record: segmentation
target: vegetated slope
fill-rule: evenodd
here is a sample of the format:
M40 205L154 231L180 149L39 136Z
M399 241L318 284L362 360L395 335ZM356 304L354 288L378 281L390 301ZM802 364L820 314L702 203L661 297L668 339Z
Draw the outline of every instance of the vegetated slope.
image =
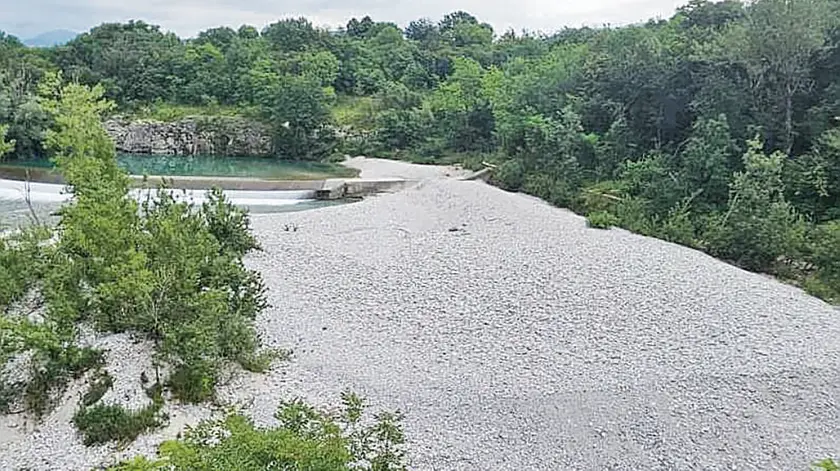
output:
M722 469L726 468L807 469L810 462L836 452L840 363L840 319L835 309L793 287L726 264L694 250L617 230L587 229L584 219L528 197L504 192L481 183L444 181L423 183L418 189L310 212L255 217L254 226L266 251L251 258L250 264L264 273L273 306L259 320L267 345L294 347L296 360L257 382L242 381L229 386L229 393L251 403L250 410L261 422L270 421L277 392L294 386L312 397L327 397L348 386L368 396L375 404L404 410L414 469Z

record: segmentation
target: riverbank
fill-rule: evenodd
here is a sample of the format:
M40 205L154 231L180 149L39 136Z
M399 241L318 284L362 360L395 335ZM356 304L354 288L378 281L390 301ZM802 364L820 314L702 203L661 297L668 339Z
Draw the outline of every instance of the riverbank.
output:
M238 374L220 390L220 402L241 405L259 424L269 424L280 399L301 396L316 404L332 404L347 387L368 397L374 406L404 411L412 468L417 470L534 469L751 469L758 464L769 469L808 469L809 462L836 453L840 360L840 317L835 309L793 287L736 268L691 249L615 229L607 231L588 228L583 218L535 199L479 184L440 177L455 170L358 159L363 176L400 177L427 175L413 189L369 198L359 203L296 213L253 216L253 228L264 250L246 261L265 276L271 306L257 321L267 346L294 349L293 360L278 364L266 375ZM136 452L149 453L172 429L146 436L122 452L110 447L84 448L68 424L51 415L38 431L0 445L0 469L83 469ZM174 424L183 425L209 413L208 409L170 405Z

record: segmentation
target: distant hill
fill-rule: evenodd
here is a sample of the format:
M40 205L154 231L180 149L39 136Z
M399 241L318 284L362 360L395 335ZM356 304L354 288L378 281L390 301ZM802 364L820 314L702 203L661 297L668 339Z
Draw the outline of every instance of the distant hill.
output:
M48 47L65 44L76 37L79 33L67 30L55 30L51 31L45 32L34 37L24 40L23 43L28 46L35 47Z

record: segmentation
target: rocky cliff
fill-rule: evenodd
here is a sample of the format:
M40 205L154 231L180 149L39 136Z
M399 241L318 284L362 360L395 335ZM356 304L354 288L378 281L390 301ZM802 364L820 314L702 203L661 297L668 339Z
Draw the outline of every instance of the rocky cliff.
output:
M199 154L218 155L259 156L272 154L272 139L268 126L248 119L233 117L188 117L175 122L143 121L131 121L120 117L106 120L105 128L114 141L118 152L158 154L193 155Z

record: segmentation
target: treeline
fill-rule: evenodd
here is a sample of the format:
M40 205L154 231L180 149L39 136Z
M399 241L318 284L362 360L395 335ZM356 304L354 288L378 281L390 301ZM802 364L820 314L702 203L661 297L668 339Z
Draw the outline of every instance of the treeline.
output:
M60 48L28 50L9 37L3 38L0 59L7 71L0 87L0 123L6 123L18 157L39 153L39 132L50 125L31 97L43 70L60 70L65 78L102 86L123 112L165 117L189 106L207 113L235 113L263 119L275 125L277 153L283 157L317 159L344 152L436 162L497 163L496 183L510 190L524 191L585 214L595 226L616 225L701 249L753 270L765 271L802 282L811 292L833 300L840 294L840 87L840 18L833 0L760 0L750 3L693 0L670 19L617 28L564 29L554 34L499 33L466 12L451 13L439 21L417 20L404 28L363 17L334 32L318 28L304 19L281 20L260 31L252 27L210 29L187 41L142 22L101 25Z

